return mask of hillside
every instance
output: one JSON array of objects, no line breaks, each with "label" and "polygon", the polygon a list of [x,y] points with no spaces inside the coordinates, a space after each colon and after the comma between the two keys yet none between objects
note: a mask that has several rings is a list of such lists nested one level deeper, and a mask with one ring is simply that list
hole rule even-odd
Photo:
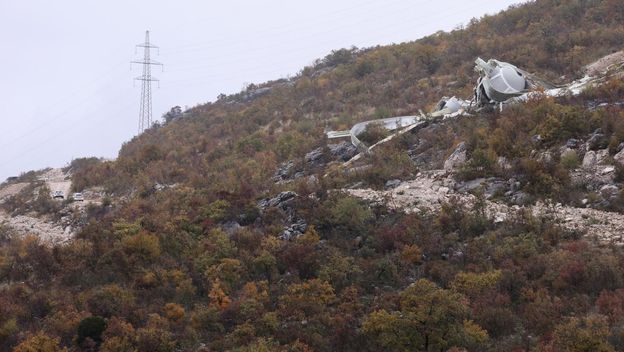
[{"label": "hillside", "polygon": [[[31,351],[551,351],[623,351],[624,271],[624,79],[619,55],[605,57],[624,48],[624,4],[620,1],[538,0],[480,19],[449,33],[440,32],[412,42],[364,49],[338,49],[293,77],[249,86],[244,91],[183,111],[173,108],[159,124],[123,145],[116,160],[77,159],[65,169],[26,174],[0,186],[0,342],[0,350]],[[472,97],[477,75],[473,69],[476,57],[505,60],[559,85],[592,74],[601,81],[580,94],[555,97],[535,94],[525,102],[433,121],[391,140],[349,165],[343,164],[358,152],[348,141],[328,140],[324,132],[348,129],[359,121],[431,111],[442,96]],[[83,205],[49,201],[49,189],[68,185],[70,178],[72,191],[98,195]],[[362,138],[373,144],[388,134],[372,127]],[[52,225],[48,228],[9,225],[35,218]],[[53,234],[62,241],[50,241],[42,232]]]}]

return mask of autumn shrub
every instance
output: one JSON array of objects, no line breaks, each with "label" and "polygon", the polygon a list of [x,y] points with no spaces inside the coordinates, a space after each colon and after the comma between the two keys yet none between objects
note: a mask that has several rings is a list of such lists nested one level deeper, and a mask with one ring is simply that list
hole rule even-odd
[{"label": "autumn shrub", "polygon": [[137,335],[136,344],[138,352],[170,352],[174,351],[175,343],[170,332],[161,328],[145,327],[147,328],[141,328],[137,330]]},{"label": "autumn shrub", "polygon": [[458,179],[465,180],[470,180],[482,177],[488,177],[496,175],[497,171],[497,156],[490,150],[476,149],[473,150],[467,163],[461,166],[457,174]]},{"label": "autumn shrub", "polygon": [[348,175],[350,180],[363,180],[373,187],[378,188],[383,187],[388,180],[399,179],[404,179],[412,177],[416,174],[418,169],[407,153],[395,143],[393,143],[376,149],[374,153],[368,156],[371,166],[360,171],[355,172]]},{"label": "autumn shrub", "polygon": [[615,76],[605,82],[607,83],[596,85],[592,85],[587,89],[582,92],[582,97],[588,100],[594,100],[610,102],[616,102],[620,100],[624,94],[624,78]]},{"label": "autumn shrub", "polygon": [[614,181],[617,182],[623,182],[624,180],[624,165],[623,165],[619,163],[615,163],[615,170]]},{"label": "autumn shrub", "polygon": [[19,330],[19,326],[15,318],[6,318],[0,325],[0,347],[8,349],[10,345],[16,344],[17,339],[17,334]]},{"label": "autumn shrub", "polygon": [[319,279],[329,282],[337,291],[353,283],[358,281],[358,277],[362,273],[360,268],[357,266],[353,257],[344,256],[338,253],[334,253],[327,261],[326,263],[319,268],[318,273]]},{"label": "autumn shrub", "polygon": [[517,317],[510,308],[497,306],[488,304],[477,311],[475,315],[475,321],[487,331],[492,338],[497,338],[513,334],[514,330],[518,323]]},{"label": "autumn shrub", "polygon": [[174,303],[167,303],[163,308],[165,315],[166,318],[174,322],[178,322],[185,317],[185,310],[181,305]]},{"label": "autumn shrub", "polygon": [[161,249],[160,242],[157,236],[149,234],[145,232],[142,232],[135,235],[124,237],[121,244],[127,255],[138,263],[148,263],[158,259],[161,253]]},{"label": "autumn shrub", "polygon": [[82,294],[83,299],[91,312],[96,315],[106,318],[114,316],[119,316],[123,317],[128,315],[133,309],[136,303],[136,299],[132,291],[121,287],[115,284],[105,286],[96,288],[90,292],[86,292]]},{"label": "autumn shrub", "polygon": [[436,225],[445,233],[457,231],[461,226],[462,221],[464,217],[464,209],[465,205],[456,197],[451,197],[449,201],[442,204],[440,209],[435,220]]},{"label": "autumn shrub", "polygon": [[208,307],[208,304],[199,304],[192,310],[190,318],[191,322],[191,326],[196,330],[203,333],[223,333],[225,329],[221,321],[221,310],[217,307],[213,305]]},{"label": "autumn shrub", "polygon": [[569,183],[569,173],[559,164],[548,164],[529,158],[522,158],[518,164],[517,171],[523,184],[523,189],[530,194],[544,196],[561,196],[560,193]]},{"label": "autumn shrub", "polygon": [[501,277],[501,270],[495,270],[483,273],[461,272],[456,275],[451,285],[453,289],[471,298],[477,299],[489,291],[496,289],[498,283]]},{"label": "autumn shrub", "polygon": [[587,351],[606,352],[615,351],[613,347],[608,340],[609,334],[609,330],[606,317],[598,315],[591,315],[586,317],[572,317],[558,324],[555,328],[553,336],[552,347],[555,350],[566,350]]},{"label": "autumn shrub", "polygon": [[14,348],[13,349],[14,352],[37,352],[41,351],[50,352],[68,352],[68,349],[60,346],[58,338],[54,338],[47,335],[43,332],[40,331],[35,334],[33,334],[28,337]]},{"label": "autumn shrub", "polygon": [[329,219],[334,227],[344,235],[350,235],[352,236],[360,234],[366,229],[367,223],[374,218],[372,211],[360,200],[354,197],[344,196],[340,196],[335,200],[330,214],[331,218]]},{"label": "autumn shrub", "polygon": [[406,288],[400,295],[400,303],[397,311],[389,312],[385,310],[374,311],[364,320],[363,329],[366,334],[383,348],[397,350],[406,350],[413,348],[425,351],[436,349],[444,349],[452,347],[464,347],[477,348],[485,343],[488,339],[487,332],[473,322],[468,319],[468,312],[463,295],[437,287],[434,283],[421,279]]},{"label": "autumn shrub", "polygon": [[330,284],[319,279],[313,279],[297,284],[293,284],[288,287],[287,294],[280,297],[280,311],[289,315],[294,314],[294,315],[303,317],[307,316],[311,317],[322,312],[327,309],[327,306],[333,302],[335,298],[335,294],[334,290]]},{"label": "autumn shrub", "polygon": [[361,78],[373,72],[374,72],[375,68],[373,62],[368,60],[359,60],[356,64],[355,69],[355,73],[357,77]]},{"label": "autumn shrub", "polygon": [[390,135],[390,131],[388,131],[383,125],[374,123],[366,126],[364,131],[358,135],[358,139],[368,146],[371,146],[377,142],[385,138]]},{"label": "autumn shrub", "polygon": [[87,169],[102,162],[100,159],[93,157],[86,157],[84,158],[77,158],[72,160],[68,166],[63,169],[64,172],[70,172],[74,174],[82,172]]},{"label": "autumn shrub", "polygon": [[574,106],[562,105],[545,98],[536,106],[532,106],[532,113],[537,121],[539,121],[536,127],[535,132],[540,135],[545,144],[550,144],[565,141],[570,138],[577,138],[591,132],[592,126],[584,109]]}]

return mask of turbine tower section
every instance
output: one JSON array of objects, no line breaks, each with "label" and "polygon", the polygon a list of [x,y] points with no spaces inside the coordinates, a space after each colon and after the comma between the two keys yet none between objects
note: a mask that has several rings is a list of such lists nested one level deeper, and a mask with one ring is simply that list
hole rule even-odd
[{"label": "turbine tower section", "polygon": [[137,60],[130,62],[134,64],[142,64],[142,75],[135,78],[135,81],[141,81],[141,97],[139,113],[139,119],[138,132],[139,134],[150,127],[152,123],[152,91],[151,83],[159,80],[151,75],[151,66],[155,65],[163,67],[163,64],[152,59],[151,58],[151,50],[159,48],[150,42],[149,30],[145,32],[145,42],[137,45],[136,48],[143,48],[144,52],[143,59],[142,61]]}]

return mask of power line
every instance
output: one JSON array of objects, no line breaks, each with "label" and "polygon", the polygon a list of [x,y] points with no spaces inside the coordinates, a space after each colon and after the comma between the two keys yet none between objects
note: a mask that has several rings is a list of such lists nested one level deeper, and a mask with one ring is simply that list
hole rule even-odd
[{"label": "power line", "polygon": [[163,66],[163,64],[151,59],[151,49],[158,49],[158,47],[150,43],[149,31],[146,31],[145,36],[145,42],[137,45],[136,47],[144,48],[144,55],[142,61],[133,61],[130,63],[143,64],[143,71],[141,76],[134,78],[142,82],[141,99],[139,117],[139,123],[138,132],[139,134],[151,126],[152,120],[152,103],[151,82],[154,81],[158,82],[158,79],[152,77],[151,72],[151,65],[158,65]]}]

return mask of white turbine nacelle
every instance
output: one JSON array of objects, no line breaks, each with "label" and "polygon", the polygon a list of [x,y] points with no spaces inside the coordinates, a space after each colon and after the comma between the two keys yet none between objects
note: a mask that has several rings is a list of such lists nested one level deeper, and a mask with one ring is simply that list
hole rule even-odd
[{"label": "white turbine nacelle", "polygon": [[532,86],[526,77],[524,72],[513,65],[508,63],[495,60],[490,60],[486,62],[480,58],[475,61],[476,65],[475,70],[481,74],[476,86],[475,92],[477,103],[501,103],[511,98],[519,96],[527,92]]}]

